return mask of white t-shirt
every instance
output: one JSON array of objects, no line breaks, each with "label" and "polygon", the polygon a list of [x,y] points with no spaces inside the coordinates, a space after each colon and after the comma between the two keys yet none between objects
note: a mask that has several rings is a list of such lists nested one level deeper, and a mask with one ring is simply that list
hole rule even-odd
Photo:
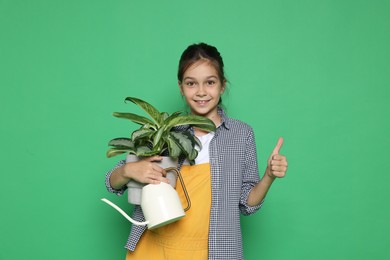
[{"label": "white t-shirt", "polygon": [[214,132],[210,132],[206,134],[201,136],[197,136],[197,137],[200,141],[202,145],[202,149],[199,149],[201,148],[197,146],[194,148],[198,151],[198,155],[195,160],[195,164],[209,163],[209,146],[210,142],[214,136]]}]

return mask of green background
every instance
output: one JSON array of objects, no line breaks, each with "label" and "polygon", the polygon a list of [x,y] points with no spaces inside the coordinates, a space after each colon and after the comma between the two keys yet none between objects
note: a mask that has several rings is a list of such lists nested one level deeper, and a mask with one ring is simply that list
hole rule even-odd
[{"label": "green background", "polygon": [[1,186],[0,259],[125,259],[124,246],[131,225],[114,210],[101,202],[99,198],[106,197],[128,210],[132,210],[125,198],[108,194],[104,186],[104,175],[120,158],[106,159],[107,142],[112,138],[125,135],[136,128],[131,123],[112,117],[114,111],[135,111],[135,107],[122,101],[127,96],[134,96],[148,100],[159,109],[170,112],[185,108],[177,87],[176,72],[179,56],[188,44],[203,41],[217,46],[224,58],[230,91],[223,97],[229,115],[249,123],[255,130],[261,173],[265,168],[265,163],[280,135],[286,139],[281,152],[288,156],[290,167],[286,178],[275,182],[262,211],[252,216],[242,218],[245,259],[390,259],[389,189],[390,75],[390,1],[306,1],[302,0],[242,1],[119,1],[0,0]]}]

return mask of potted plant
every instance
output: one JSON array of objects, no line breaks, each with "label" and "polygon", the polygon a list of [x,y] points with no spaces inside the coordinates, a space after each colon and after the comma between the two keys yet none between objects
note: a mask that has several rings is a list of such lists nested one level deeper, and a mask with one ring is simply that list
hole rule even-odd
[{"label": "potted plant", "polygon": [[[161,167],[165,168],[174,166],[177,167],[177,157],[184,156],[192,165],[199,152],[195,149],[196,144],[201,147],[199,140],[189,132],[181,132],[176,129],[177,126],[186,125],[190,125],[209,132],[215,130],[215,125],[210,119],[192,114],[184,115],[180,111],[169,114],[165,112],[160,112],[152,105],[140,99],[133,97],[127,97],[124,102],[129,101],[137,105],[148,114],[150,118],[132,113],[113,112],[113,116],[120,118],[127,119],[137,124],[141,125],[139,129],[133,131],[130,137],[113,138],[109,143],[110,148],[107,152],[107,157],[112,157],[120,154],[127,153],[126,162],[133,162],[138,160],[142,157],[169,154],[161,162]],[[127,185],[129,189],[128,194],[129,202],[133,204],[140,204],[142,184],[132,180]],[[167,175],[172,186],[175,187],[176,181],[176,174],[173,176]]]}]

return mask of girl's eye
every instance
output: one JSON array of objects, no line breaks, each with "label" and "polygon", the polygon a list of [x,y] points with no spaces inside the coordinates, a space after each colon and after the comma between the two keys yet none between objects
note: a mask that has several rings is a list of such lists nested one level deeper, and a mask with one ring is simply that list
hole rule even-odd
[{"label": "girl's eye", "polygon": [[210,85],[214,85],[215,83],[215,81],[211,80],[207,81],[207,84]]},{"label": "girl's eye", "polygon": [[191,81],[189,81],[185,83],[187,86],[191,86],[190,87],[195,85],[195,83]]}]

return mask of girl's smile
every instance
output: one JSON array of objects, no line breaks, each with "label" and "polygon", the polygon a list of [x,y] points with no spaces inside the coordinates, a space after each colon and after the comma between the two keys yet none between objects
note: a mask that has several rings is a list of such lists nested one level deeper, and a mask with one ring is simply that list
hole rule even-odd
[{"label": "girl's smile", "polygon": [[210,100],[195,100],[196,103],[200,106],[206,106]]}]

